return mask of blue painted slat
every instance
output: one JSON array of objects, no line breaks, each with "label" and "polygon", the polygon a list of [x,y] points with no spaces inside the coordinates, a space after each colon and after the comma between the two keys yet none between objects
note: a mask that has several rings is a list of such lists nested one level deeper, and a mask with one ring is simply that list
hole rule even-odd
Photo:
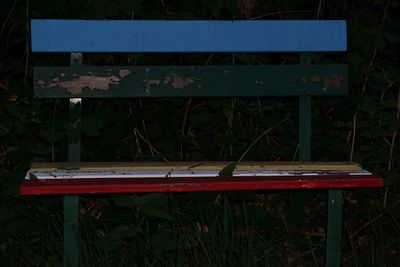
[{"label": "blue painted slat", "polygon": [[330,51],[346,51],[347,45],[346,20],[302,20],[226,21],[171,21],[131,20],[127,21],[105,20],[31,20],[32,40],[32,52],[39,52],[307,52]]}]

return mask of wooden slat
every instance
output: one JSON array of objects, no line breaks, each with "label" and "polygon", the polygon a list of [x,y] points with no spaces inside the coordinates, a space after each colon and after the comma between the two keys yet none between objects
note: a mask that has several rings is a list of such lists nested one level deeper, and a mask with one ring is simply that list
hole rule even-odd
[{"label": "wooden slat", "polygon": [[32,52],[39,52],[293,52],[346,51],[347,45],[346,21],[342,20],[258,20],[236,21],[179,21],[123,20],[116,21],[110,20],[31,20],[31,26]]},{"label": "wooden slat", "polygon": [[331,65],[315,65],[305,66],[291,65],[269,66],[169,66],[107,67],[40,67],[34,68],[34,94],[38,97],[54,98],[97,97],[192,97],[246,96],[288,96],[311,95],[341,95],[347,93],[347,65],[333,64]]},{"label": "wooden slat", "polygon": [[[78,168],[76,167],[80,165],[65,165],[62,169],[60,165],[55,168],[33,168],[26,174],[26,179],[84,179],[89,178],[93,179],[114,178],[162,178],[167,177],[171,178],[190,177],[215,177],[219,176],[219,172],[227,165],[219,165],[215,164],[205,165],[198,164],[188,165],[174,164],[162,165],[135,165],[115,167],[110,168],[101,166],[95,166],[90,168],[89,166]],[[232,172],[232,176],[261,176],[265,177],[276,176],[314,176],[337,175],[372,175],[367,171],[362,169],[358,166],[346,165],[299,165],[275,165],[275,166],[259,164],[238,164]]]},{"label": "wooden slat", "polygon": [[[221,169],[232,162],[57,162],[43,162],[41,163],[33,163],[31,169],[35,171],[71,170],[91,170],[95,171],[112,170],[168,170],[172,169],[183,170],[187,169],[204,170],[210,170]],[[252,170],[256,169],[263,170],[361,170],[361,166],[357,163],[351,162],[239,162],[235,164],[237,170]]]},{"label": "wooden slat", "polygon": [[181,178],[127,179],[58,179],[46,180],[32,179],[24,180],[20,188],[20,195],[53,195],[76,194],[129,193],[162,192],[189,192],[212,191],[273,190],[308,189],[356,188],[377,187],[383,187],[383,181],[381,177],[372,175],[350,176],[333,175],[335,176],[309,177],[302,176],[280,177],[223,177]]}]

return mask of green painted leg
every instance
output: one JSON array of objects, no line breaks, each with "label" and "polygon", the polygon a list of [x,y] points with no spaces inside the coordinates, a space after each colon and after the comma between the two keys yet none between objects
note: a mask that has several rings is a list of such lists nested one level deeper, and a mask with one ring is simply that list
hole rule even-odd
[{"label": "green painted leg", "polygon": [[341,239],[342,217],[342,190],[334,189],[329,190],[328,215],[327,236],[327,240],[326,267],[336,267],[340,266],[340,261]]},{"label": "green painted leg", "polygon": [[[299,99],[299,161],[309,161],[311,158],[311,96],[300,96]],[[304,221],[304,208],[309,198],[311,193],[303,192],[295,192],[294,199],[294,219],[299,225],[303,225]]]},{"label": "green painted leg", "polygon": [[[64,198],[64,266],[69,267],[77,267],[79,262],[79,245],[78,241],[79,227],[79,195],[66,195]],[[69,109],[69,128],[68,137],[69,141],[68,152],[68,162],[80,162],[81,128],[81,98],[70,98]],[[80,66],[82,63],[82,53],[72,53],[70,57],[71,61],[71,66]]]},{"label": "green painted leg", "polygon": [[64,197],[64,266],[69,267],[78,267],[79,250],[78,241],[77,239],[79,226],[79,195],[68,195]]}]

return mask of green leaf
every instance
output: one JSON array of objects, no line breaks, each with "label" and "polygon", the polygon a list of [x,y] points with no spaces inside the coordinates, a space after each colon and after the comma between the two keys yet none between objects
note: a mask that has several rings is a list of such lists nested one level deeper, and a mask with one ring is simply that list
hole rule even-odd
[{"label": "green leaf", "polygon": [[225,177],[229,177],[233,176],[233,171],[235,170],[236,166],[236,162],[231,162],[233,163],[230,163],[223,168],[223,169],[219,171],[218,176]]},{"label": "green leaf", "polygon": [[36,175],[30,172],[29,173],[29,179],[37,180],[38,178]]},{"label": "green leaf", "polygon": [[158,208],[154,208],[149,206],[145,206],[140,209],[140,210],[143,215],[148,216],[155,218],[169,220],[169,221],[173,221],[173,217],[169,215],[170,214],[166,211]]}]

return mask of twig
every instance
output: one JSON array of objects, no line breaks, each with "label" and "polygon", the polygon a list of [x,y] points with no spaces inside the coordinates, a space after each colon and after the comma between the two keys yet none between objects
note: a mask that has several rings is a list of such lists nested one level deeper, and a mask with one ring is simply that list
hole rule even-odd
[{"label": "twig", "polygon": [[209,57],[207,59],[204,65],[207,66],[210,62],[213,57],[214,54],[212,52]]},{"label": "twig", "polygon": [[[228,131],[231,132],[233,127],[234,116],[234,112],[236,100],[236,98],[234,98],[233,100],[232,98],[231,104],[232,108],[232,112],[228,122],[228,126],[229,128],[226,134],[228,134]],[[230,153],[231,157],[233,153],[233,148],[231,144],[230,146]]]},{"label": "twig", "polygon": [[[24,80],[25,81],[27,80],[29,67],[30,52],[29,45],[29,40],[27,37],[25,45],[26,58],[25,63]],[[27,0],[26,7],[26,28],[27,34],[29,31],[29,4],[30,4],[29,0]]]},{"label": "twig", "polygon": [[318,6],[317,13],[316,14],[316,18],[319,19],[322,12],[321,9],[322,11],[322,6],[323,0],[320,0]]},{"label": "twig", "polygon": [[396,78],[395,80],[390,82],[385,88],[382,92],[382,93],[380,97],[380,101],[383,101],[384,97],[385,94],[387,90],[397,83],[399,80],[400,82],[400,77]]},{"label": "twig", "polygon": [[[361,102],[357,107],[357,108],[353,117],[353,124],[352,143],[350,155],[350,161],[352,161],[354,153],[356,134],[355,136],[356,128],[356,124],[357,116],[361,107]],[[361,91],[361,97],[365,93],[369,79],[370,72],[369,72],[365,75]],[[380,25],[380,31],[382,31],[387,14],[387,12],[390,1],[389,1],[385,8],[385,9]],[[377,48],[375,48],[371,59],[369,65],[371,68],[374,63],[377,53]]]},{"label": "twig", "polygon": [[136,141],[137,148],[137,152],[136,154],[142,155],[142,153],[139,140],[138,137],[138,136],[136,128],[134,128],[135,141]]},{"label": "twig", "polygon": [[6,90],[9,90],[9,88],[2,84],[0,84],[0,87]]},{"label": "twig", "polygon": [[[146,125],[144,120],[142,120],[142,123],[144,134],[148,139],[148,135]],[[143,104],[141,99],[139,99],[139,107],[142,111],[143,107]],[[150,146],[149,145],[149,149],[152,156],[154,156],[153,152]]]},{"label": "twig", "polygon": [[[192,98],[189,98],[188,102],[187,100],[184,116],[182,126],[181,133],[183,137],[185,133],[185,131],[186,123],[188,115],[189,108],[192,100]],[[183,160],[183,145],[182,141],[180,145],[181,155],[181,160]]]},{"label": "twig", "polygon": [[295,162],[296,160],[299,149],[299,142],[296,147],[296,148],[295,152],[293,156],[293,160],[291,161]]},{"label": "twig", "polygon": [[3,129],[8,135],[10,132],[10,131],[2,125],[0,123],[0,128]]},{"label": "twig", "polygon": [[14,11],[17,0],[14,0],[13,4],[10,11],[7,16],[3,24],[1,29],[0,34],[2,34],[7,23],[11,16],[11,15],[13,12]]},{"label": "twig", "polygon": [[53,112],[52,125],[52,135],[53,139],[51,145],[52,161],[53,162],[55,162],[55,148],[54,143],[55,127],[56,115],[57,111],[57,107],[58,101],[55,101],[54,104]]},{"label": "twig", "polygon": [[[368,226],[376,221],[383,216],[385,212],[381,212],[380,214],[371,220],[370,220],[357,230],[350,234],[350,238],[351,238],[355,235],[359,233],[361,231],[368,227]],[[392,207],[396,206],[399,202],[400,204],[400,200],[398,200],[394,203],[393,203]]]},{"label": "twig", "polygon": [[254,17],[248,19],[250,20],[254,20],[262,18],[269,16],[278,15],[294,13],[312,13],[312,10],[295,10],[291,11],[281,11],[269,13],[267,13]]},{"label": "twig", "polygon": [[[228,128],[225,133],[225,136],[227,136],[232,130],[233,125],[234,109],[236,101],[236,98],[233,98],[231,102],[232,112],[229,117],[228,120]],[[219,157],[222,158],[223,153],[224,151],[225,145],[223,145],[220,151]],[[233,153],[233,149],[231,144],[230,146],[230,153],[231,157]]]},{"label": "twig", "polygon": [[[238,162],[240,162],[246,155],[249,151],[257,142],[260,139],[266,134],[270,132],[273,128],[273,126],[272,126],[269,128],[257,137],[253,142],[246,150],[239,159]],[[282,120],[277,123],[280,124],[286,121],[291,118],[291,115],[288,116]]]},{"label": "twig", "polygon": [[[394,150],[397,134],[397,130],[394,130],[392,137],[392,139],[390,145],[389,155],[388,168],[387,166],[388,172],[391,172],[394,164],[393,156]],[[397,109],[396,118],[398,122],[400,119],[400,86],[399,89],[397,104]],[[383,203],[383,207],[386,207],[387,203],[388,192],[388,188],[385,188]]]},{"label": "twig", "polygon": [[[392,170],[393,166],[393,155],[396,138],[397,134],[397,130],[396,129],[393,133],[392,138],[389,155],[388,171],[390,172]],[[396,118],[399,122],[400,118],[400,88],[399,86],[399,90],[397,102],[397,109]]]},{"label": "twig", "polygon": [[367,222],[357,230],[352,233],[349,235],[350,237],[351,238],[366,228],[370,225],[372,224],[384,215],[383,211],[382,213],[381,213],[377,216],[371,220],[370,220]]},{"label": "twig", "polygon": [[356,132],[356,127],[358,111],[356,111],[356,112],[353,116],[353,123],[352,140],[350,155],[350,159],[348,160],[353,161],[354,150],[355,146]]},{"label": "twig", "polygon": [[[185,111],[183,120],[182,124],[181,133],[183,137],[185,133],[186,124],[189,110],[192,100],[192,98],[189,98],[188,102],[187,100]],[[207,59],[204,65],[205,66],[207,66],[210,62],[213,57],[214,54],[212,52]],[[181,141],[180,148],[181,160],[183,160],[183,144]]]},{"label": "twig", "polygon": [[358,265],[358,261],[355,251],[355,249],[353,241],[348,230],[346,229],[348,239],[349,239],[350,244],[352,251],[352,256],[350,257],[347,259],[345,259],[343,263],[347,262],[351,257],[355,258],[354,259],[355,267],[356,267],[360,266]]},{"label": "twig", "polygon": [[167,14],[170,14],[171,13],[168,9],[165,3],[164,4],[164,0],[160,0],[160,1],[162,4]]},{"label": "twig", "polygon": [[[141,135],[139,131],[135,127],[135,132],[139,138],[147,144],[156,154],[161,155],[161,154],[147,139]],[[162,157],[164,161],[168,161],[168,159],[166,159],[163,155]]]}]

